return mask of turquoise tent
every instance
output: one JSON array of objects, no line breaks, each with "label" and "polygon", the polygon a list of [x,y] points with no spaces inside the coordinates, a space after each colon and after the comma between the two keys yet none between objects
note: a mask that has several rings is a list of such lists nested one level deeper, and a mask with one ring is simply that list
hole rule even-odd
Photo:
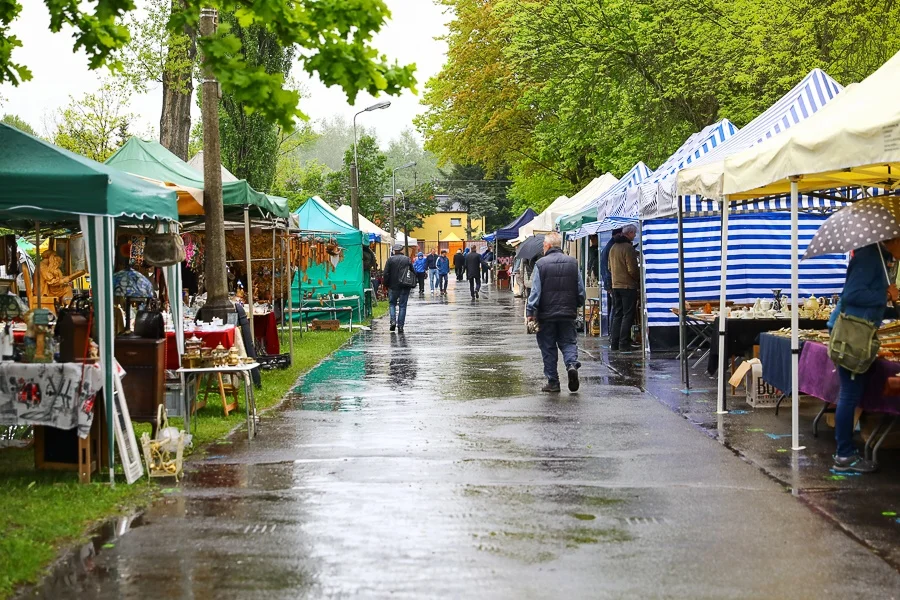
[{"label": "turquoise tent", "polygon": [[[364,291],[369,285],[368,274],[363,274],[363,244],[367,244],[368,236],[341,219],[320,198],[309,198],[294,214],[298,221],[299,234],[301,238],[334,239],[343,250],[342,258],[335,268],[327,272],[324,265],[311,266],[306,272],[298,272],[292,283],[292,293],[294,306],[304,306],[308,308],[318,305],[318,296],[332,293],[355,297],[353,300],[338,301],[338,305],[351,306],[353,310],[353,318],[355,322],[361,318],[360,310],[365,308]],[[307,300],[304,305],[300,303],[301,294],[306,295],[312,293],[314,301]],[[330,313],[322,313],[322,318],[330,318]]]}]

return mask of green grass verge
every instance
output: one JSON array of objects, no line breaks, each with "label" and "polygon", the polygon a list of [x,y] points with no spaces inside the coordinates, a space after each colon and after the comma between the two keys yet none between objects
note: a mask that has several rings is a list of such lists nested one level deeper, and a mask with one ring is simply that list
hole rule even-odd
[{"label": "green grass verge", "polygon": [[[101,482],[103,477],[94,476],[97,482],[89,485],[79,484],[75,472],[38,471],[34,469],[33,449],[0,449],[0,577],[0,600],[9,597],[17,585],[36,582],[50,563],[58,556],[60,549],[84,539],[97,524],[117,514],[128,513],[148,504],[156,497],[158,487],[144,479],[132,486],[122,483],[113,487]],[[299,377],[352,338],[348,331],[312,332],[301,337],[296,332],[292,367],[285,370],[266,371],[262,373],[263,388],[256,391],[257,409],[261,411],[276,405],[291,388]],[[195,415],[194,448],[202,451],[202,447],[221,438],[246,421],[242,393],[240,407],[225,418],[217,396],[210,395],[207,406]],[[373,318],[379,318],[388,311],[387,302],[380,302],[374,309]],[[135,424],[136,436],[149,429],[148,425]],[[172,419],[172,424],[181,426],[181,419]],[[172,480],[164,480],[168,486]]]}]

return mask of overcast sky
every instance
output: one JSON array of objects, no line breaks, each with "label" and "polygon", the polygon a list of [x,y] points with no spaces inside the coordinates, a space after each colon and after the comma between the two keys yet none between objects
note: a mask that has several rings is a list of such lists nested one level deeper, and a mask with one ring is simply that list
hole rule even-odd
[{"label": "overcast sky", "polygon": [[[49,30],[49,16],[43,2],[33,0],[23,2],[23,11],[11,29],[24,44],[13,55],[15,61],[26,65],[33,71],[33,79],[16,88],[6,84],[0,86],[0,113],[13,113],[26,120],[40,133],[44,133],[45,117],[67,104],[70,95],[76,96],[95,91],[106,70],[88,71],[85,54],[72,52],[73,42],[70,33],[51,34]],[[445,59],[446,44],[433,38],[445,34],[448,17],[432,0],[386,0],[393,17],[375,40],[375,47],[381,52],[403,64],[414,62],[417,67],[417,91],[421,93],[427,80],[439,71]],[[386,110],[361,115],[357,122],[376,129],[382,146],[406,127],[412,127],[412,118],[421,111],[419,97],[407,91],[401,97],[391,98],[392,106]],[[326,87],[316,80],[311,80],[302,73],[295,72],[295,78],[303,83],[309,96],[302,101],[301,109],[313,119],[326,118],[338,113],[351,119],[354,110],[340,89]],[[131,130],[136,133],[158,132],[161,106],[161,89],[157,88],[149,93],[132,98],[131,111],[139,116]],[[361,94],[356,101],[357,111],[375,101],[366,94]],[[199,118],[199,110],[195,108],[195,118]],[[144,5],[145,0],[138,0],[138,6]]]}]

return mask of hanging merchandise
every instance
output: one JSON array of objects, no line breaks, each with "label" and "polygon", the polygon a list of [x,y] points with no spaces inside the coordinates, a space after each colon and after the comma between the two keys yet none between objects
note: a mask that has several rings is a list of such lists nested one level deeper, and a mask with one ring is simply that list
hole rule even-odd
[{"label": "hanging merchandise", "polygon": [[184,242],[181,236],[175,231],[154,233],[147,236],[144,248],[144,260],[150,265],[160,267],[171,266],[183,262],[186,258]]},{"label": "hanging merchandise", "polygon": [[204,262],[203,239],[203,234],[197,233],[187,233],[182,235],[182,239],[184,246],[186,264],[189,269],[195,272],[202,272]]}]

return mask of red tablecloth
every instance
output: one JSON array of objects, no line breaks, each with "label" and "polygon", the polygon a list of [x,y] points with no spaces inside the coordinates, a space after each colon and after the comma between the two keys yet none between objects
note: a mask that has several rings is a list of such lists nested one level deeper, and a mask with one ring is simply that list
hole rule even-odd
[{"label": "red tablecloth", "polygon": [[280,342],[278,337],[277,324],[274,311],[267,314],[261,315],[254,315],[254,334],[257,340],[263,340],[266,354],[271,355],[278,355],[280,352]]},{"label": "red tablecloth", "polygon": [[[185,340],[189,339],[194,335],[203,341],[203,347],[212,348],[217,347],[220,343],[227,349],[231,348],[235,342],[235,336],[236,330],[234,325],[225,325],[221,329],[213,331],[185,330]],[[175,341],[175,335],[173,331],[166,331],[166,369],[174,370],[179,368],[179,363],[177,351],[177,345]]]},{"label": "red tablecloth", "polygon": [[[799,365],[799,379],[798,384],[800,392],[830,403],[836,403],[839,395],[840,385],[835,366],[828,356],[827,346],[818,342],[807,341],[803,345]],[[893,377],[900,373],[900,364],[883,359],[877,359],[869,371],[866,386],[858,407],[866,411],[895,414],[900,415],[900,397],[885,394],[885,385],[889,377]]]}]

